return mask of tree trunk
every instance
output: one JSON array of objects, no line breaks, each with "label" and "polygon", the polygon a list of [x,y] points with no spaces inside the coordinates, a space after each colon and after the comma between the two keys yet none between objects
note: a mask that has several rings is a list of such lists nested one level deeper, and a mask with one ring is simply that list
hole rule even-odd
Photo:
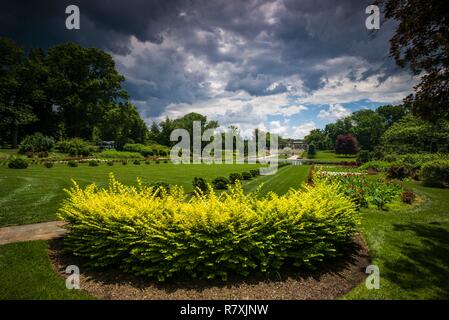
[{"label": "tree trunk", "polygon": [[12,132],[12,148],[17,148],[18,144],[18,126],[16,125],[14,125]]}]

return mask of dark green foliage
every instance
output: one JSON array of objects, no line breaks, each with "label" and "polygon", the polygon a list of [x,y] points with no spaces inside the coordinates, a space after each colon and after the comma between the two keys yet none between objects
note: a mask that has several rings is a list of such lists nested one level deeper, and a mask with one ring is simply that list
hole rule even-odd
[{"label": "dark green foliage", "polygon": [[54,165],[52,161],[46,161],[45,163],[44,161],[44,166],[47,168],[52,168]]},{"label": "dark green foliage", "polygon": [[151,163],[149,162],[151,161],[147,160],[146,159],[145,164],[149,165]]},{"label": "dark green foliage", "polygon": [[161,162],[158,160],[156,160],[155,163],[158,164]]},{"label": "dark green foliage", "polygon": [[8,167],[11,169],[26,169],[28,166],[28,162],[26,159],[20,158],[14,158],[8,162]]},{"label": "dark green foliage", "polygon": [[55,142],[53,138],[52,137],[44,136],[43,134],[39,133],[35,133],[35,134],[25,137],[21,142],[19,148],[19,153],[23,154],[27,152],[37,153],[38,152],[46,152],[50,151],[53,147]]},{"label": "dark green foliage", "polygon": [[370,151],[366,150],[360,150],[357,156],[357,163],[362,164],[368,162],[372,160],[372,156]]},{"label": "dark green foliage", "polygon": [[67,165],[70,167],[78,167],[78,162],[73,160],[69,160],[71,161],[68,161]]},{"label": "dark green foliage", "polygon": [[127,165],[128,163],[128,161],[126,160],[122,160],[121,164],[122,162],[122,165]]},{"label": "dark green foliage", "polygon": [[205,179],[200,177],[194,177],[193,181],[192,185],[193,184],[194,189],[198,189],[203,192],[207,192],[208,190],[208,188],[207,183]]},{"label": "dark green foliage", "polygon": [[95,149],[91,144],[84,140],[79,138],[72,138],[74,139],[69,139],[60,141],[56,144],[57,148],[62,152],[67,153],[71,156],[88,156],[92,154],[95,150]]},{"label": "dark green foliage", "polygon": [[134,160],[133,163],[135,165],[139,165],[142,163],[138,160]]},{"label": "dark green foliage", "polygon": [[387,173],[387,177],[391,179],[397,179],[402,180],[409,177],[413,177],[414,173],[413,169],[404,165],[398,164],[400,165],[393,165],[388,168]]},{"label": "dark green foliage", "polygon": [[162,196],[162,193],[169,193],[170,191],[170,186],[168,183],[161,181],[157,181],[159,182],[152,183],[151,185],[154,189],[155,190],[154,193],[156,196]]},{"label": "dark green foliage", "polygon": [[421,169],[420,177],[423,181],[425,185],[431,186],[442,187],[449,187],[449,160],[434,160],[436,161],[431,161],[424,164]]},{"label": "dark green foliage", "polygon": [[241,181],[243,179],[241,174],[239,173],[231,173],[229,176],[229,180],[231,184],[234,184],[237,180]]},{"label": "dark green foliage", "polygon": [[252,174],[249,172],[242,172],[242,175],[241,173],[243,180],[250,180],[252,178]]},{"label": "dark green foliage", "polygon": [[113,166],[114,164],[114,162],[112,161],[108,161],[105,163],[109,166]]},{"label": "dark green foliage", "polygon": [[259,176],[260,174],[260,170],[258,169],[251,169],[250,172],[253,177]]},{"label": "dark green foliage", "polygon": [[88,163],[89,166],[94,167],[95,167],[99,165],[98,161],[94,160],[90,160]]},{"label": "dark green foliage", "polygon": [[227,189],[230,182],[226,177],[216,177],[212,182],[213,188],[219,190],[225,190]]},{"label": "dark green foliage", "polygon": [[314,157],[316,154],[316,148],[314,144],[310,144],[308,145],[308,149],[307,153],[309,157]]}]

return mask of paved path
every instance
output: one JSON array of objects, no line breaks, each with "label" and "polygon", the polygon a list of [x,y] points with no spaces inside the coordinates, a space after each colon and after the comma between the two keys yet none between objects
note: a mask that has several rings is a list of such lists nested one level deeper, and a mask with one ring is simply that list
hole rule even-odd
[{"label": "paved path", "polygon": [[0,245],[10,243],[26,241],[37,240],[47,240],[55,238],[60,237],[66,233],[66,230],[62,228],[64,222],[60,221],[54,221],[50,222],[24,225],[7,227],[0,228]]}]

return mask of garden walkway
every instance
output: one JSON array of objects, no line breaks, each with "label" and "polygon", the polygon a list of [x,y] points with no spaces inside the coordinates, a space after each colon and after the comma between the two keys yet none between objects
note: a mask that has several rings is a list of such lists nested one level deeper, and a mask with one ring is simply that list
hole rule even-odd
[{"label": "garden walkway", "polygon": [[47,240],[55,238],[60,237],[66,233],[66,230],[62,228],[64,222],[60,221],[54,221],[50,222],[24,225],[7,227],[0,228],[0,245],[10,243],[26,241],[37,240]]}]

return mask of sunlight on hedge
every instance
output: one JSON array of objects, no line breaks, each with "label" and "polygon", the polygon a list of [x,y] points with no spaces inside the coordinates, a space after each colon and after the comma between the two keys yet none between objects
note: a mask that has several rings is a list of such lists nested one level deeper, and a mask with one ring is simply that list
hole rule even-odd
[{"label": "sunlight on hedge", "polygon": [[82,190],[77,184],[67,192],[69,196],[60,210],[59,217],[67,222],[68,233],[65,240],[66,248],[74,254],[86,258],[92,267],[117,266],[129,273],[154,277],[161,281],[174,275],[208,278],[219,278],[226,280],[229,274],[249,275],[254,270],[265,272],[277,270],[285,264],[313,268],[325,260],[339,255],[352,241],[359,218],[353,203],[338,192],[334,184],[317,183],[314,187],[306,186],[299,190],[292,190],[282,196],[271,193],[261,199],[253,193],[245,195],[239,182],[229,188],[229,192],[216,195],[210,185],[208,194],[197,192],[196,196],[188,197],[180,187],[173,187],[168,194],[163,190],[145,186],[140,180],[137,187],[124,186],[111,175],[109,188],[101,189],[93,184]]}]

